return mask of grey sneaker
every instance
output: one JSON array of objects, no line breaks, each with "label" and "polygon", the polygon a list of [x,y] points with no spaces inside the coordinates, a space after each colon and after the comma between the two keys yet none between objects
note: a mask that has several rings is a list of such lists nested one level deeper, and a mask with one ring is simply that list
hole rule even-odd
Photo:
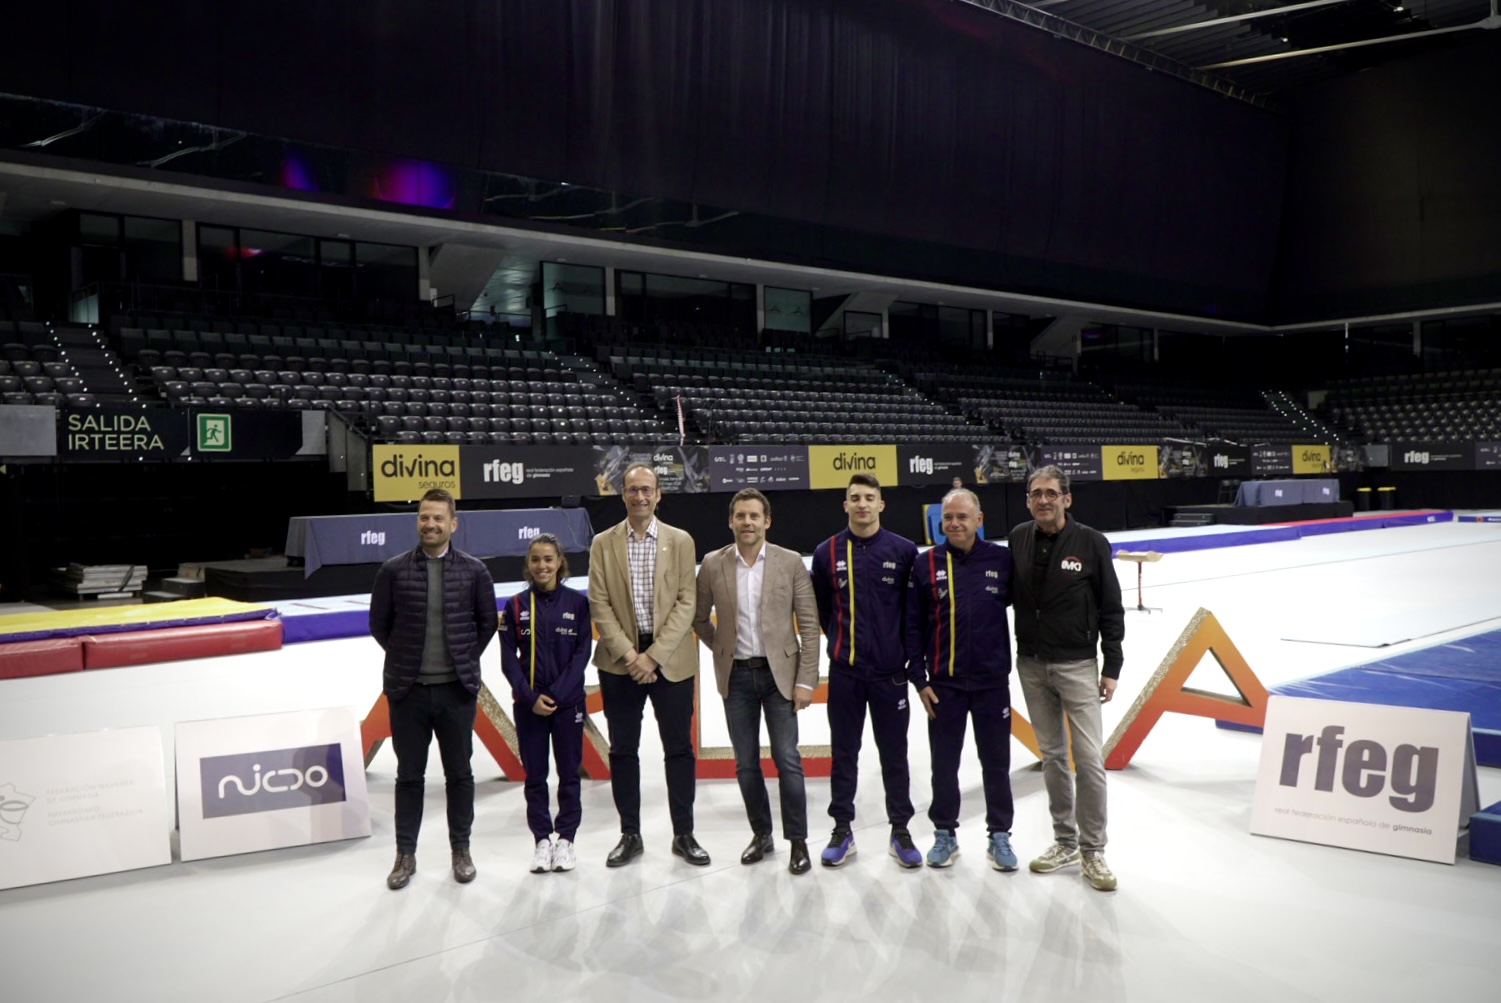
[{"label": "grey sneaker", "polygon": [[1029,869],[1035,873],[1050,873],[1071,865],[1080,863],[1081,857],[1080,852],[1076,846],[1069,846],[1056,842],[1040,856],[1032,860],[1029,865]]},{"label": "grey sneaker", "polygon": [[1106,862],[1103,851],[1087,851],[1082,854],[1082,867],[1084,876],[1095,889],[1103,891],[1114,891],[1117,887],[1117,880]]}]

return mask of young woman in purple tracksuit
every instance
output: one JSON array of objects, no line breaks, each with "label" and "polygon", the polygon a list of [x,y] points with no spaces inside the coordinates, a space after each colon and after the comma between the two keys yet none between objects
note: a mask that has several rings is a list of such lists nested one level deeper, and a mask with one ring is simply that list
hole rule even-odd
[{"label": "young woman in purple tracksuit", "polygon": [[[555,535],[544,533],[530,543],[524,575],[530,587],[507,600],[502,610],[500,628],[502,668],[511,685],[515,702],[514,716],[525,780],[528,824],[536,846],[531,872],[571,871],[577,862],[574,841],[581,816],[580,771],[586,717],[584,675],[593,640],[588,598],[561,583],[568,577],[567,560]],[[558,770],[558,811],[555,821],[548,807],[549,743]]]}]

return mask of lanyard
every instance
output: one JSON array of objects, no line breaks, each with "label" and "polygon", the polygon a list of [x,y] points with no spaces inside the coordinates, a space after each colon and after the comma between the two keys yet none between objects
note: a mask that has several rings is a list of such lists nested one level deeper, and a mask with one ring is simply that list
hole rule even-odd
[{"label": "lanyard", "polygon": [[855,648],[856,639],[855,620],[855,574],[853,544],[852,539],[847,539],[847,560],[850,618],[850,646],[849,665],[854,666],[856,657]]},{"label": "lanyard", "polygon": [[536,642],[537,624],[535,604],[535,590],[529,590],[530,620],[530,685],[535,690],[536,648]]},{"label": "lanyard", "polygon": [[949,610],[950,648],[948,664],[948,673],[951,679],[954,675],[955,661],[955,610],[957,593],[955,576],[951,549],[946,554],[949,597]]}]

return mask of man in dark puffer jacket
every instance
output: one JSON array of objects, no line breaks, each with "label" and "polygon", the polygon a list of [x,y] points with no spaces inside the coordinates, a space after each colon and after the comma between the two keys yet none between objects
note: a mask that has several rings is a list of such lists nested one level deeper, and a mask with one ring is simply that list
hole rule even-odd
[{"label": "man in dark puffer jacket", "polygon": [[491,575],[481,561],[449,545],[458,524],[452,495],[438,488],[425,493],[418,508],[419,546],[382,564],[373,586],[370,610],[370,633],[385,651],[383,689],[388,702],[393,748],[397,757],[395,812],[397,858],[386,884],[394,891],[406,886],[415,870],[415,850],[421,822],[428,750],[436,734],[446,780],[448,825],[454,878],[464,884],[477,875],[468,848],[474,813],[474,784],[471,763],[473,729],[481,680],[480,656],[497,632],[498,615]]}]

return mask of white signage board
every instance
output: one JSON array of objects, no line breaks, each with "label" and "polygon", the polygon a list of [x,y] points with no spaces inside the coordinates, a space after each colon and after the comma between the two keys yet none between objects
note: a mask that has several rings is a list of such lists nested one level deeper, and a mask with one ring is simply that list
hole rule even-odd
[{"label": "white signage board", "polygon": [[371,832],[359,725],[348,707],[177,724],[176,729],[177,784],[181,858],[189,860],[365,836]]},{"label": "white signage board", "polygon": [[1274,696],[1268,704],[1250,829],[1252,833],[1453,864],[1459,832],[1479,803],[1469,714],[1460,712]]},{"label": "white signage board", "polygon": [[171,863],[171,805],[167,793],[161,732],[156,726],[0,742],[0,888],[10,888]]}]

